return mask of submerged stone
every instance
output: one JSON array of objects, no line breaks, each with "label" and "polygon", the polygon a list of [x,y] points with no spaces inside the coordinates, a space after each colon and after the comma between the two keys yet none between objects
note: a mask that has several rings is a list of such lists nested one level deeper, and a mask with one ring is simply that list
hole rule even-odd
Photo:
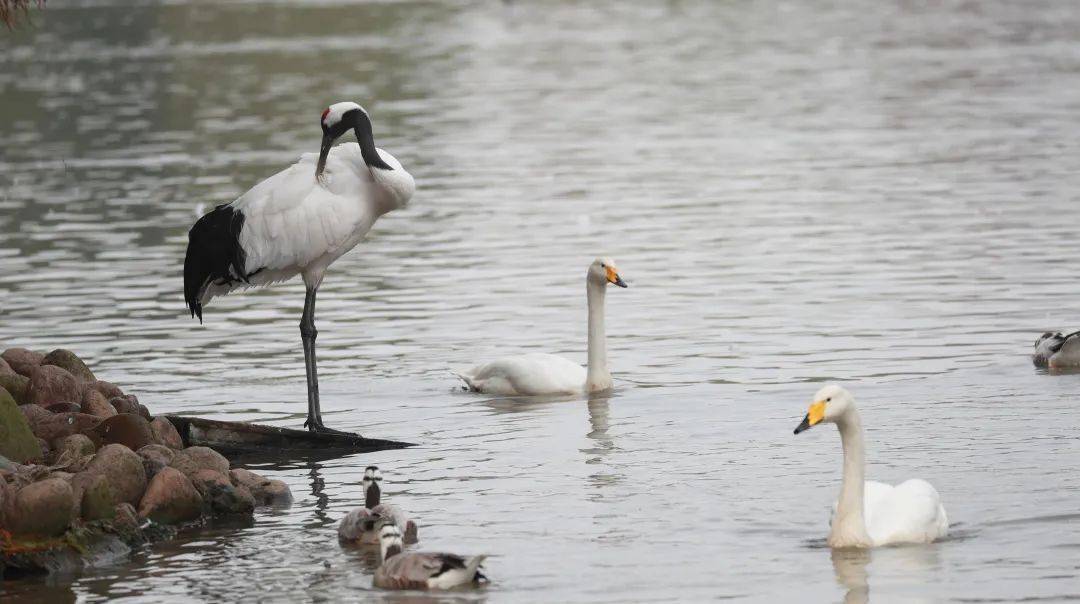
[{"label": "submerged stone", "polygon": [[245,469],[238,468],[230,471],[230,479],[233,484],[247,489],[254,498],[257,505],[288,506],[292,501],[291,491],[285,483],[279,480],[272,480]]},{"label": "submerged stone", "polygon": [[189,478],[175,468],[168,467],[162,469],[151,481],[139,504],[139,516],[167,524],[174,524],[194,520],[201,517],[203,506],[202,497]]}]

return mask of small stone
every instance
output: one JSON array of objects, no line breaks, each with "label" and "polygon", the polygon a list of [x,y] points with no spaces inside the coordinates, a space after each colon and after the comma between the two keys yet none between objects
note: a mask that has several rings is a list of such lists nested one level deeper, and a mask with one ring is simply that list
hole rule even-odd
[{"label": "small stone", "polygon": [[19,405],[28,404],[27,398],[28,387],[30,381],[28,377],[17,374],[4,374],[0,376],[0,388],[6,389]]},{"label": "small stone", "polygon": [[116,443],[124,445],[135,451],[145,446],[156,442],[148,421],[139,415],[123,413],[105,419],[95,428],[95,432],[105,444]]},{"label": "small stone", "polygon": [[203,499],[189,478],[177,469],[168,467],[162,469],[151,481],[139,504],[139,517],[148,518],[160,523],[173,524],[198,519],[202,514]]},{"label": "small stone", "polygon": [[224,476],[229,476],[229,461],[211,448],[199,446],[194,446],[178,451],[169,465],[190,477],[196,472],[203,469],[209,469],[220,473]]},{"label": "small stone", "polygon": [[88,484],[84,486],[81,498],[81,505],[80,510],[81,518],[85,521],[105,520],[111,518],[115,513],[114,499],[111,488],[106,477],[99,474],[91,474]]},{"label": "small stone", "polygon": [[102,380],[98,380],[83,384],[84,392],[87,390],[95,390],[104,396],[107,401],[117,397],[123,397],[124,394],[120,388],[113,384]]},{"label": "small stone", "polygon": [[43,439],[47,442],[51,442],[56,439],[65,436],[78,433],[86,433],[94,429],[102,420],[94,416],[80,413],[57,413],[34,420],[31,424],[31,428],[36,436]]},{"label": "small stone", "polygon": [[42,459],[40,447],[26,417],[6,390],[0,389],[0,455],[19,463]]},{"label": "small stone", "polygon": [[12,532],[16,534],[47,537],[62,534],[75,519],[74,508],[74,497],[71,485],[59,478],[50,478],[26,485],[16,493],[9,517],[9,524]]},{"label": "small stone", "polygon": [[255,499],[257,505],[267,505],[280,506],[289,505],[292,501],[291,491],[285,483],[279,480],[272,480],[245,469],[232,469],[229,474],[232,484],[245,487]]},{"label": "small stone", "polygon": [[43,365],[34,368],[30,375],[30,381],[26,395],[29,402],[46,407],[51,404],[76,400],[81,400],[81,388],[76,378],[62,368],[51,365]]},{"label": "small stone", "polygon": [[150,427],[152,431],[156,442],[175,450],[180,450],[184,448],[183,441],[179,433],[171,421],[161,415],[150,422]]},{"label": "small stone", "polygon": [[113,529],[122,534],[131,536],[138,535],[139,531],[139,522],[137,513],[135,509],[131,504],[125,502],[117,504],[114,508],[113,523]]},{"label": "small stone", "polygon": [[148,479],[150,479],[162,469],[169,466],[175,454],[174,450],[163,445],[157,444],[149,444],[137,450],[137,454],[143,459],[143,465]]},{"label": "small stone", "polygon": [[82,406],[73,402],[63,402],[61,403],[56,403],[46,406],[46,410],[52,413],[69,413],[67,412],[82,413]]},{"label": "small stone", "polygon": [[84,389],[81,401],[83,412],[97,417],[106,418],[117,415],[117,411],[113,406],[109,404],[108,399],[99,391],[92,389]]},{"label": "small stone", "polygon": [[102,447],[88,465],[86,471],[105,475],[112,490],[115,503],[126,502],[136,504],[147,487],[147,480],[141,457],[129,448],[120,444],[109,444]]},{"label": "small stone", "polygon": [[11,348],[4,351],[0,356],[15,372],[26,377],[30,377],[32,370],[40,365],[45,356],[40,353],[23,348]]},{"label": "small stone", "polygon": [[97,450],[93,441],[87,436],[83,434],[73,434],[56,439],[52,443],[52,451],[49,462],[54,465],[65,463],[70,468],[80,468],[88,463],[88,458],[93,456]]},{"label": "small stone", "polygon": [[141,415],[137,398],[133,395],[123,395],[123,396],[111,398],[108,402],[114,407],[117,412],[121,414],[125,413],[137,415]]},{"label": "small stone", "polygon": [[64,349],[56,349],[47,354],[40,362],[41,365],[50,365],[59,367],[64,369],[81,382],[88,382],[96,380],[95,376],[82,360],[71,351]]},{"label": "small stone", "polygon": [[0,375],[18,375],[3,358],[0,358]]},{"label": "small stone", "polygon": [[212,511],[216,514],[244,514],[253,512],[255,504],[254,498],[246,488],[234,486],[226,476],[214,470],[204,469],[197,471],[191,476],[191,480],[202,497],[204,502],[209,504]]}]

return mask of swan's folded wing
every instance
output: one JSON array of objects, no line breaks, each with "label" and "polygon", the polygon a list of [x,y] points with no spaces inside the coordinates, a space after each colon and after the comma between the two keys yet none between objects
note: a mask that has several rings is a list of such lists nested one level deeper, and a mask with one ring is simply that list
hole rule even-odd
[{"label": "swan's folded wing", "polygon": [[876,545],[884,545],[892,543],[928,543],[947,535],[948,521],[938,493],[932,485],[922,479],[911,479],[893,487],[882,483],[866,482],[865,517],[868,532]]}]

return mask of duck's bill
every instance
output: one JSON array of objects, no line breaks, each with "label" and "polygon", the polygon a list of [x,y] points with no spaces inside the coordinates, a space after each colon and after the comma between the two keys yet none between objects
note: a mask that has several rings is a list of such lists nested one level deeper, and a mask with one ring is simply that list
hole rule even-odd
[{"label": "duck's bill", "polygon": [[808,413],[799,425],[794,429],[794,434],[797,435],[811,428],[813,424],[811,424],[810,417]]}]

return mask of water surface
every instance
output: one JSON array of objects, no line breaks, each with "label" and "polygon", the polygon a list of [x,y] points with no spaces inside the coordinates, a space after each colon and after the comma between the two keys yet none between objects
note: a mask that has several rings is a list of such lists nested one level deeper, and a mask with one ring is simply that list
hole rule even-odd
[{"label": "water surface", "polygon": [[[185,313],[180,282],[186,232],[200,211],[233,198],[319,144],[318,115],[329,102],[351,98],[372,112],[378,144],[399,158],[419,182],[411,207],[381,219],[364,244],[334,264],[320,293],[318,316],[324,418],[332,426],[421,444],[417,448],[319,462],[283,461],[261,469],[288,482],[298,499],[292,509],[260,511],[249,526],[220,526],[148,549],[129,562],[77,576],[6,583],[4,589],[30,601],[401,599],[370,591],[372,560],[335,544],[335,523],[359,501],[362,467],[384,467],[388,497],[421,519],[421,548],[490,553],[491,587],[450,600],[615,602],[699,600],[932,602],[1078,599],[1079,376],[1038,374],[1025,357],[1041,330],[1077,327],[1075,287],[1080,180],[1080,16],[1071,2],[881,3],[508,2],[128,3],[50,1],[33,25],[0,40],[0,344],[80,352],[100,375],[136,393],[153,411],[300,426],[305,410],[298,323],[304,291],[298,282],[214,300],[201,327]],[[936,545],[837,555],[823,546],[829,507],[839,487],[840,445],[831,427],[791,436],[815,389],[829,379],[853,389],[867,425],[869,478],[894,482],[918,475],[938,486],[953,524],[953,537]],[[617,387],[610,396],[568,401],[506,401],[460,392],[450,370],[509,351],[548,351],[585,361],[584,268],[601,253],[616,258],[630,287],[607,296],[609,347]]]}]

